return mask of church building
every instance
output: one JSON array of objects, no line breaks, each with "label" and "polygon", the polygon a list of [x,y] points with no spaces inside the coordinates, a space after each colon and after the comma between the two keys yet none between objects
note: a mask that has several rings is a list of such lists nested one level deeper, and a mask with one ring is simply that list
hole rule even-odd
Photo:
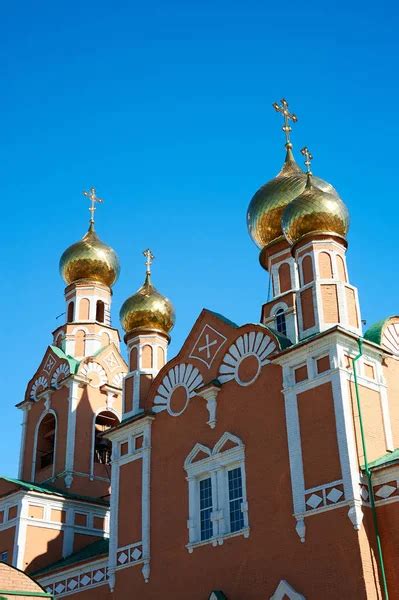
[{"label": "church building", "polygon": [[[29,576],[25,580],[37,582],[40,597],[82,600],[350,600],[399,599],[399,316],[387,316],[363,333],[360,300],[346,264],[349,211],[332,184],[311,173],[312,154],[303,147],[304,169],[296,161],[291,140],[291,124],[297,120],[284,99],[272,106],[284,118],[285,158],[281,171],[254,194],[247,211],[248,232],[259,249],[260,264],[270,279],[270,292],[259,312],[259,322],[234,323],[222,312],[202,310],[176,357],[168,358],[168,347],[175,320],[173,303],[158,291],[153,282],[151,250],[145,250],[146,271],[143,285],[125,301],[119,311],[124,338],[111,321],[112,288],[120,274],[117,253],[98,237],[93,219],[98,199],[94,188],[85,193],[92,205],[88,232],[61,255],[60,271],[65,283],[65,323],[57,328],[18,406],[23,417],[18,477],[0,477],[0,560]],[[0,596],[8,599],[7,588],[0,580]]]}]

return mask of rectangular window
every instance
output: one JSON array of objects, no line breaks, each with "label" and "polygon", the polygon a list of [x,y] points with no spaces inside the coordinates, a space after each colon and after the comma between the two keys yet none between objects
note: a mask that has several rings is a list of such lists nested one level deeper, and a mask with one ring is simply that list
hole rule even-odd
[{"label": "rectangular window", "polygon": [[244,517],[241,509],[243,498],[242,477],[241,468],[239,467],[228,471],[228,482],[229,502],[230,524],[230,531],[235,532],[241,530],[244,526]]},{"label": "rectangular window", "polygon": [[200,537],[201,541],[209,539],[213,536],[213,527],[211,519],[212,507],[212,491],[211,478],[206,478],[199,481],[200,501]]},{"label": "rectangular window", "polygon": [[3,551],[1,552],[0,553],[0,561],[3,562],[7,562],[8,560],[8,551]]}]

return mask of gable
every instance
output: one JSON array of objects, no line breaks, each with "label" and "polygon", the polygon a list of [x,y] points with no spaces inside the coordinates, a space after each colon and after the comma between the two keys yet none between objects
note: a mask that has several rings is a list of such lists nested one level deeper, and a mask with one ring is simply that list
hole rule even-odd
[{"label": "gable", "polygon": [[[155,413],[166,411],[171,417],[178,417],[184,413],[193,397],[202,396],[208,400],[207,389],[212,382],[218,387],[230,382],[243,387],[252,385],[258,378],[264,366],[270,363],[271,357],[283,348],[280,338],[270,329],[260,324],[248,324],[240,327],[217,314],[204,309],[200,315],[177,356],[164,366],[153,382],[148,401]],[[209,407],[210,413],[209,424],[215,423],[212,411]]]},{"label": "gable", "polygon": [[285,580],[281,580],[274,593],[270,598],[270,600],[306,600],[304,596],[295,591],[293,587]]},{"label": "gable", "polygon": [[27,386],[25,396],[25,401],[37,401],[41,393],[49,389],[59,389],[62,381],[71,374],[75,374],[79,364],[74,358],[67,355],[58,347],[51,345],[47,348],[39,367]]},{"label": "gable", "polygon": [[100,387],[106,384],[121,389],[124,378],[128,370],[127,365],[115,344],[112,343],[102,348],[94,356],[90,356],[80,362],[78,373],[82,376],[91,380],[91,384],[95,387]]}]

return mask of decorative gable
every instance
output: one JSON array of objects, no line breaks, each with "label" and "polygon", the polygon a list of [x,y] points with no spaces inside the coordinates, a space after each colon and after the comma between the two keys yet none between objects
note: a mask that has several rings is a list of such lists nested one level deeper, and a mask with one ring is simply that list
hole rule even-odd
[{"label": "decorative gable", "polygon": [[306,600],[305,597],[294,590],[291,585],[289,585],[287,581],[281,580],[275,592],[270,598],[270,600]]},{"label": "decorative gable", "polygon": [[66,355],[61,349],[55,346],[49,346],[42,360],[40,365],[35,374],[28,384],[25,399],[28,400],[37,401],[41,393],[49,389],[59,389],[63,379],[76,372],[79,363],[71,357]]},{"label": "decorative gable", "polygon": [[208,600],[227,600],[227,598],[223,592],[219,590],[217,591],[213,591],[210,595]]}]

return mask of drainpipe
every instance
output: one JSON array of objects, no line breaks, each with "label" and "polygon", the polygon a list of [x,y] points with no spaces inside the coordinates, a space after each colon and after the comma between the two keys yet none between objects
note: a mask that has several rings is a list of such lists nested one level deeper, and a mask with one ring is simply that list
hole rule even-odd
[{"label": "drainpipe", "polygon": [[359,417],[362,447],[364,458],[364,467],[367,478],[369,495],[373,522],[377,545],[377,552],[382,586],[385,600],[389,600],[386,576],[385,572],[382,548],[381,540],[379,532],[376,508],[375,505],[375,499],[372,484],[372,473],[369,467],[367,456],[366,443],[363,422],[359,391],[356,368],[356,362],[360,359],[363,354],[362,339],[359,337],[358,342],[359,352],[357,356],[353,358],[353,363],[354,381],[356,398]]}]

